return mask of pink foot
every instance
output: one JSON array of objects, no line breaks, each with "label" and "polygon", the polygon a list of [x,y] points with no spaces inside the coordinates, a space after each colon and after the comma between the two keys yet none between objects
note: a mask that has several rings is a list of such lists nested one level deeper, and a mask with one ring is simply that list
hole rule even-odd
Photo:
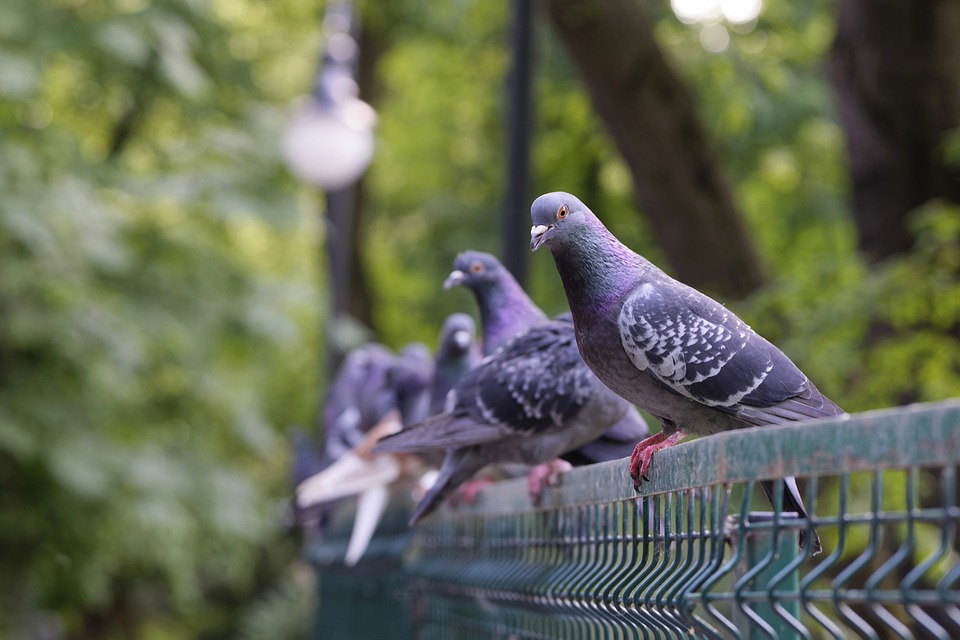
[{"label": "pink foot", "polygon": [[494,483],[495,479],[488,477],[483,477],[461,484],[453,493],[448,500],[451,505],[464,504],[470,505],[474,503],[480,491],[486,486]]},{"label": "pink foot", "polygon": [[572,469],[572,465],[567,461],[560,459],[556,459],[533,467],[528,474],[528,490],[531,500],[534,505],[539,505],[542,497],[542,492],[545,487],[550,486],[557,486],[560,482],[560,475]]},{"label": "pink foot", "polygon": [[674,445],[684,438],[685,434],[680,430],[678,430],[667,436],[663,431],[638,443],[631,457],[629,469],[634,485],[635,490],[639,490],[641,478],[649,482],[648,473],[652,457],[655,452]]}]

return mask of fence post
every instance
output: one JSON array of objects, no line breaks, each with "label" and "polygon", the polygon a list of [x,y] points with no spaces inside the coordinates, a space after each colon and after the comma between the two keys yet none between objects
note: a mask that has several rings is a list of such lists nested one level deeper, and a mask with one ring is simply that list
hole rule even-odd
[{"label": "fence post", "polygon": [[[769,597],[771,591],[797,593],[799,585],[799,573],[796,568],[771,588],[770,581],[796,558],[799,550],[798,530],[778,527],[776,531],[776,550],[772,558],[768,558],[774,543],[774,528],[769,526],[774,514],[767,512],[752,512],[747,515],[747,523],[765,523],[767,526],[751,527],[741,524],[738,516],[731,516],[728,529],[732,545],[737,548],[739,536],[745,536],[743,553],[732,574],[735,594],[732,621],[743,634],[745,640],[767,639],[771,635],[779,640],[794,640],[800,637],[796,630],[774,610]],[[800,609],[799,599],[781,601],[779,606],[799,621]],[[797,517],[791,513],[781,513],[781,521]],[[754,613],[752,617],[745,607]]]}]

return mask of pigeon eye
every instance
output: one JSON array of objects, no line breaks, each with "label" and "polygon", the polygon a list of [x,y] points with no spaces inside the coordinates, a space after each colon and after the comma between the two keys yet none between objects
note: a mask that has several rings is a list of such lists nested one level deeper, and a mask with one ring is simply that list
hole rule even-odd
[{"label": "pigeon eye", "polygon": [[482,272],[483,270],[483,266],[482,264],[478,262],[473,262],[475,263],[472,263],[470,268],[473,273],[477,273],[478,274]]},{"label": "pigeon eye", "polygon": [[558,219],[562,219],[566,217],[568,213],[568,207],[565,205],[563,205],[558,209],[557,216]]}]

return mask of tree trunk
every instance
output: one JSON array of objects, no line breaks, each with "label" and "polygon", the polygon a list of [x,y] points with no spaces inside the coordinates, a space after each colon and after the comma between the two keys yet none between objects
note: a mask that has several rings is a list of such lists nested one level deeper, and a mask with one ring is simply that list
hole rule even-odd
[{"label": "tree trunk", "polygon": [[853,210],[859,233],[860,250],[872,262],[909,250],[913,242],[907,225],[910,212],[935,197],[960,203],[960,172],[943,164],[941,148],[946,133],[960,126],[960,4],[954,0],[841,0],[837,36],[830,54],[830,69],[847,143],[851,170]]},{"label": "tree trunk", "polygon": [[673,71],[653,37],[650,24],[636,0],[541,0],[542,8],[578,69],[589,91],[595,107],[626,162],[633,177],[638,201],[675,274],[687,284],[739,298],[761,285],[764,279],[756,252],[709,145],[690,93]]}]

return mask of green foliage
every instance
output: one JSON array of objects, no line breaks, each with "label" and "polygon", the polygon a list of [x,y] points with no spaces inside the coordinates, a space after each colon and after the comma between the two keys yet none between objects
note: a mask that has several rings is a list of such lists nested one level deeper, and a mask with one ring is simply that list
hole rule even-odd
[{"label": "green foliage", "polygon": [[[286,492],[282,428],[312,420],[323,297],[312,277],[320,246],[315,197],[286,176],[276,153],[288,103],[312,82],[322,8],[307,2],[140,0],[34,2],[13,0],[0,6],[0,261],[0,582],[0,635],[23,635],[38,611],[51,611],[69,636],[166,638],[295,635],[302,606],[298,580],[282,576],[295,547],[274,529],[275,499]],[[755,29],[730,29],[730,45],[717,55],[702,50],[698,27],[679,23],[664,4],[650,3],[657,35],[696,97],[770,277],[770,285],[735,309],[794,358],[824,391],[850,411],[960,395],[960,211],[935,202],[915,214],[916,250],[871,270],[860,261],[846,202],[848,184],[842,139],[822,67],[836,16],[827,0],[769,0]],[[474,308],[467,292],[440,289],[455,254],[468,247],[498,252],[506,143],[503,132],[509,4],[476,0],[448,3],[366,1],[363,5],[367,49],[381,51],[376,73],[379,147],[368,181],[362,245],[380,338],[395,347],[415,339],[433,344],[445,314]],[[626,243],[663,265],[635,204],[629,175],[560,46],[543,27],[538,34],[533,192],[565,189],[584,197]],[[546,310],[559,313],[566,304],[551,259],[531,256],[530,291]],[[959,158],[956,134],[943,145],[947,162]]]},{"label": "green foliage", "polygon": [[[4,44],[0,46],[0,126],[4,131],[0,161],[0,241],[5,277],[0,289],[0,578],[4,583],[0,636],[27,635],[33,611],[50,610],[69,637],[223,637],[237,627],[231,610],[259,592],[296,549],[277,535],[274,501],[286,492],[285,445],[277,428],[311,419],[315,362],[313,343],[319,302],[309,274],[317,233],[300,214],[275,151],[285,103],[251,78],[262,71],[234,55],[246,36],[258,42],[313,34],[292,19],[260,25],[253,5],[166,2],[62,3],[46,7],[26,1],[3,5]],[[297,7],[276,7],[278,17]]]},{"label": "green foliage", "polygon": [[304,638],[316,606],[313,596],[315,588],[315,577],[312,568],[305,564],[295,565],[294,570],[270,592],[260,598],[245,612],[241,621],[239,637],[243,640],[298,640]]}]

